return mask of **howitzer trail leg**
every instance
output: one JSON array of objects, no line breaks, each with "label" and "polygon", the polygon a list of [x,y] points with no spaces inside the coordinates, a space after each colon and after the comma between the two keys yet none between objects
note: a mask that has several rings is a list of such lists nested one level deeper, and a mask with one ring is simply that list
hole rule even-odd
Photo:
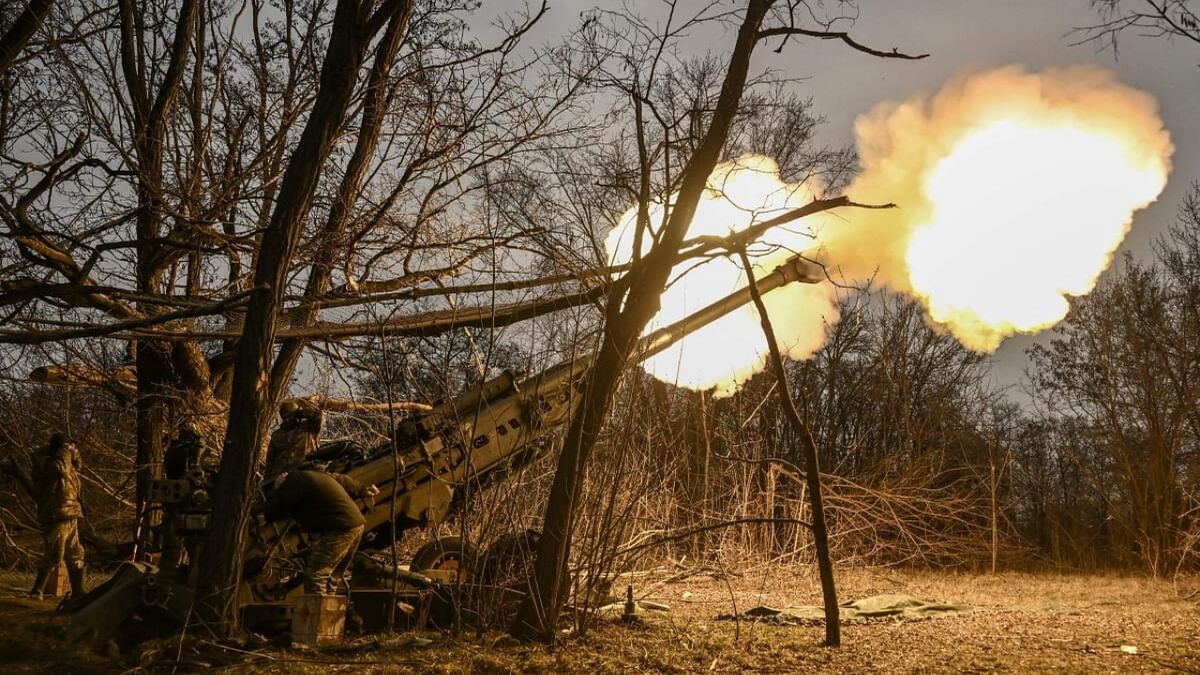
[{"label": "howitzer trail leg", "polygon": [[67,640],[73,642],[89,639],[107,640],[117,632],[124,621],[134,614],[141,602],[143,580],[152,568],[146,565],[137,563],[125,563],[111,579],[93,592],[94,597],[85,599],[86,604],[76,611],[69,619],[67,629]]}]

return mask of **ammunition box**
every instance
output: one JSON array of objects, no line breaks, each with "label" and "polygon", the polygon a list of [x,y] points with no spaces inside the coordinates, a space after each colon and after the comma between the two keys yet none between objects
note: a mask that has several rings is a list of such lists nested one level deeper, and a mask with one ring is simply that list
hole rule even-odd
[{"label": "ammunition box", "polygon": [[292,618],[292,642],[312,646],[327,644],[341,640],[344,635],[349,600],[346,596],[315,594],[305,594],[300,596],[294,606]]}]

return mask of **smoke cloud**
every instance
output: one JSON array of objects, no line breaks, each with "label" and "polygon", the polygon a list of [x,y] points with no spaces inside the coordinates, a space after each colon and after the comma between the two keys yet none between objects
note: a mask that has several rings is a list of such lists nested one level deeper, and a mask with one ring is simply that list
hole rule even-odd
[{"label": "smoke cloud", "polygon": [[[658,379],[692,389],[714,389],[714,396],[727,396],[765,366],[768,350],[755,307],[749,304],[713,322],[641,364],[642,368]],[[775,160],[762,156],[749,156],[718,166],[711,175],[686,238],[727,235],[811,202],[815,195],[810,185],[782,183]],[[834,289],[828,284],[813,285],[793,283],[762,296],[772,321],[782,351],[795,360],[807,359],[825,343],[826,327],[838,320]],[[745,273],[737,258],[718,257],[681,263],[674,270],[661,300],[661,309],[646,329],[647,333],[676,321],[747,285]],[[759,279],[799,252],[813,247],[813,240],[806,223],[801,222],[771,230],[747,251]],[[631,260],[637,209],[629,209],[605,241],[613,265]],[[650,221],[655,228],[664,221],[661,202],[651,206]],[[642,247],[648,252],[652,239],[648,235]]]},{"label": "smoke cloud", "polygon": [[[881,104],[857,120],[855,131],[861,170],[846,192],[855,202],[898,205],[890,210],[847,209],[814,216],[768,232],[751,252],[758,278],[797,253],[819,258],[835,277],[852,284],[872,279],[924,303],[932,326],[949,331],[966,347],[983,353],[995,350],[1007,336],[1047,329],[1067,315],[1069,297],[1089,293],[1128,231],[1133,213],[1156,199],[1166,182],[1173,148],[1152,96],[1119,83],[1107,69],[1084,67],[1029,73],[1016,66],[960,75],[937,92]],[[750,304],[690,336],[641,365],[657,379],[726,396],[765,366],[767,351],[755,308]],[[820,186],[783,183],[773,159],[753,156],[719,166],[713,173],[687,237],[728,234],[806,204],[822,192]],[[817,285],[790,284],[763,297],[782,346],[792,359],[807,359],[824,344],[827,328],[838,320],[835,288],[829,283]],[[737,259],[716,258],[682,263],[674,271],[660,311],[646,332],[673,322],[747,284]],[[617,265],[631,259],[636,211],[630,208],[606,242],[611,261]],[[663,205],[653,204],[650,222],[662,224]]]},{"label": "smoke cloud", "polygon": [[978,351],[994,351],[1005,337],[1046,329],[1065,317],[1068,297],[1090,292],[1127,232],[1134,212],[1155,200],[1165,184],[1173,148],[1152,96],[1119,83],[1111,72],[1094,66],[1028,73],[1015,66],[957,76],[935,94],[919,94],[901,103],[885,102],[857,120],[855,128],[861,171],[846,191],[855,201],[898,204],[895,210],[844,213],[846,220],[818,223],[822,259],[851,281],[875,277],[892,289],[919,298],[927,307],[931,321],[951,331],[965,346]]}]

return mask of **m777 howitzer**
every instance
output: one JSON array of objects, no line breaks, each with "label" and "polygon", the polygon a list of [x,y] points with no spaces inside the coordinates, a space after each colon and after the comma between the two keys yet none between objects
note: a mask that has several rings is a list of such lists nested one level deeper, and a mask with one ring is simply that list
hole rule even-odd
[{"label": "m777 howitzer", "polygon": [[[546,450],[548,437],[569,421],[581,398],[584,377],[594,360],[593,354],[554,366],[519,382],[508,372],[401,425],[393,442],[365,450],[354,444],[332,444],[321,448],[306,462],[308,467],[346,474],[380,490],[375,499],[358,500],[366,522],[360,552],[387,547],[394,533],[397,538],[410,529],[436,527],[456,512],[467,495],[503,477],[506,472],[529,462]],[[169,578],[150,563],[125,563],[110,580],[74,604],[67,635],[73,639],[114,636],[129,618],[183,625],[194,594],[187,582]],[[290,609],[289,597],[300,593],[304,555],[309,538],[289,520],[267,522],[256,516],[244,552],[244,575],[236,596],[248,626],[259,620],[278,620]],[[466,580],[475,569],[487,570],[487,559],[501,554],[512,542],[498,542],[478,564],[469,544],[452,536],[430,541],[415,554],[408,571],[392,570],[407,587],[421,589]],[[641,338],[631,358],[641,360],[663,351],[687,335],[750,302],[751,292],[745,287],[683,319]],[[204,480],[197,472],[180,481],[157,481],[151,492],[159,502],[176,505],[173,510],[186,515],[179,523],[195,541],[210,524],[202,514],[206,505]],[[761,294],[792,282],[818,283],[825,278],[822,270],[797,256],[756,282]]]}]

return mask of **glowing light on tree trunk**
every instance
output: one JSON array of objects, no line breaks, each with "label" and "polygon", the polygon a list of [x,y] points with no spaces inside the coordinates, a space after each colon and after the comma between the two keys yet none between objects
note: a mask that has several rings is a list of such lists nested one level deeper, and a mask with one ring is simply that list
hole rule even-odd
[{"label": "glowing light on tree trunk", "polygon": [[[746,305],[642,363],[642,368],[659,379],[693,389],[715,389],[715,396],[727,395],[764,366],[768,349],[753,305]],[[708,180],[708,187],[699,204],[686,238],[724,236],[808,203],[814,198],[810,187],[781,181],[776,163],[767,157],[751,156],[718,166]],[[825,342],[825,321],[836,322],[837,312],[831,285],[789,284],[763,296],[779,334],[780,346],[793,359],[807,358]],[[724,256],[678,264],[661,299],[662,308],[647,328],[647,332],[673,322],[746,285],[745,273],[737,259]],[[814,246],[806,223],[795,223],[769,232],[748,250],[757,277],[765,275],[796,253]],[[605,246],[614,265],[626,262],[632,257],[637,212],[631,207],[608,237]],[[643,252],[650,250],[653,236],[663,224],[664,205],[655,202],[650,209],[650,229],[642,243]]]}]

